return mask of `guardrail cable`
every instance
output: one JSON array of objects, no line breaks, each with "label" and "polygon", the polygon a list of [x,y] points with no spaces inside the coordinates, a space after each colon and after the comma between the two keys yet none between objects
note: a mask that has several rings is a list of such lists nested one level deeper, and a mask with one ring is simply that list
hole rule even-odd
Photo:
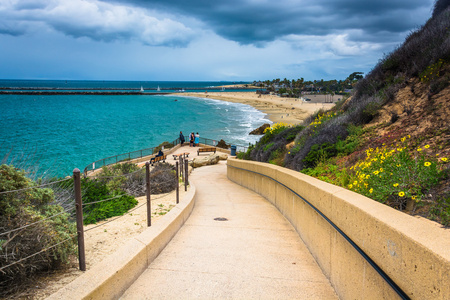
[{"label": "guardrail cable", "polygon": [[106,221],[103,223],[88,229],[84,230],[84,232],[87,232],[94,229],[105,225],[116,220],[121,218],[127,214],[132,212],[138,209],[147,204],[146,202],[142,204],[132,209],[131,209],[127,212],[120,216],[118,216],[113,219]]},{"label": "guardrail cable", "polygon": [[164,195],[156,198],[152,197],[155,195],[153,193],[151,200],[152,201],[157,200],[163,198],[176,192],[176,190],[174,190],[168,193],[162,194]]},{"label": "guardrail cable", "polygon": [[106,199],[96,201],[92,202],[84,202],[82,206],[84,207],[87,206],[94,204],[110,201],[115,199],[120,198],[124,196],[126,196],[129,194],[123,194],[119,195]]},{"label": "guardrail cable", "polygon": [[[142,204],[129,210],[129,211],[120,216],[118,216],[113,219],[107,221],[103,223],[88,229],[84,230],[84,232],[88,232],[89,231],[107,224],[116,220],[126,215],[127,214],[132,212],[142,207],[147,204],[146,202]],[[164,196],[161,196],[157,198],[152,198],[151,201],[152,202],[170,195],[176,192],[176,190],[172,191],[172,192],[164,194]]]},{"label": "guardrail cable", "polygon": [[44,184],[37,186],[25,188],[16,190],[4,191],[0,192],[0,194],[3,194],[16,192],[28,190],[33,189],[39,188],[54,184],[62,182],[71,180],[71,178],[68,178],[61,180]]},{"label": "guardrail cable", "polygon": [[114,179],[120,177],[128,177],[136,174],[140,172],[145,172],[145,168],[141,168],[133,172],[125,174],[118,175],[106,176],[100,174],[95,176],[89,177],[92,179]]},{"label": "guardrail cable", "polygon": [[63,243],[67,242],[67,241],[76,237],[76,234],[73,234],[72,236],[58,243],[41,250],[35,253],[21,259],[8,265],[0,267],[0,271],[1,271],[7,268],[23,261],[30,258],[35,256],[41,253],[49,250]]},{"label": "guardrail cable", "polygon": [[[65,213],[69,213],[70,216],[70,210],[68,211],[63,211],[54,215],[50,216],[40,220],[23,226],[6,232],[0,233],[0,236],[9,234],[26,228],[40,223],[47,220],[54,218]],[[75,208],[71,209],[74,210],[75,210]]]},{"label": "guardrail cable", "polygon": [[281,185],[290,191],[295,195],[301,199],[307,204],[331,225],[344,239],[348,241],[353,248],[369,263],[374,269],[397,294],[397,295],[403,299],[410,299],[408,295],[382,270],[360,247],[335,224],[317,208],[311,203],[303,197],[293,190],[284,184],[273,178],[267,175],[257,172],[233,166],[229,165],[229,167],[246,171],[252,173],[260,175],[268,178]]}]

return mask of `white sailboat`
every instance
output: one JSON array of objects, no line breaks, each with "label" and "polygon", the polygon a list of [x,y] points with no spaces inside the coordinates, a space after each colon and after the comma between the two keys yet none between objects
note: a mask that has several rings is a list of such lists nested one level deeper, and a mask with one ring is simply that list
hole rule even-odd
[{"label": "white sailboat", "polygon": [[159,85],[158,84],[157,90],[159,93],[160,89]]},{"label": "white sailboat", "polygon": [[144,92],[144,90],[142,86],[141,85],[140,92]]}]

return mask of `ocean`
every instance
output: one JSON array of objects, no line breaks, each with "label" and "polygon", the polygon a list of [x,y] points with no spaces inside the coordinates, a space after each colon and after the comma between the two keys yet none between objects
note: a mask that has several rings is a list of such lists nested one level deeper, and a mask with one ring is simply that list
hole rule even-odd
[{"label": "ocean", "polygon": [[[223,139],[233,144],[246,146],[257,141],[260,136],[250,136],[249,132],[265,123],[270,123],[263,113],[247,105],[210,99],[169,95],[153,95],[144,93],[140,95],[0,95],[0,161],[6,157],[20,161],[24,155],[39,167],[39,174],[53,176],[64,176],[71,175],[74,168],[82,170],[89,164],[97,160],[116,155],[156,146],[165,141],[171,142],[178,138],[180,130],[187,136],[191,132],[198,132],[201,137],[217,140]],[[182,88],[187,91],[191,88],[200,88],[231,84],[230,82],[147,82],[93,81],[22,81],[0,80],[0,88],[93,89],[139,89],[142,85],[144,89],[167,88]]]}]

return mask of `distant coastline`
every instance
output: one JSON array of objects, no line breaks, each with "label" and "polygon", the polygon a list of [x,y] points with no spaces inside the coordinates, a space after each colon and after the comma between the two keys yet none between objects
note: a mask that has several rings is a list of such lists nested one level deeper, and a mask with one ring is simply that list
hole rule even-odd
[{"label": "distant coastline", "polygon": [[311,102],[306,103],[297,98],[283,98],[273,95],[259,95],[254,92],[204,92],[200,93],[176,93],[171,95],[175,95],[189,97],[196,97],[213,99],[249,105],[262,112],[265,113],[272,122],[277,123],[281,122],[291,125],[295,125],[301,123],[307,118],[315,112],[321,109],[327,110],[334,106],[334,103],[325,103],[325,95],[309,95]]},{"label": "distant coastline", "polygon": [[59,88],[37,87],[0,87],[0,94],[7,95],[162,95],[171,94],[175,92],[181,92],[187,90],[188,92],[197,91],[220,91],[226,87],[229,89],[238,90],[255,90],[257,87],[247,87],[244,85],[234,85],[232,86],[197,87],[189,87],[185,88],[177,87],[163,87],[153,88],[155,87],[147,88],[142,91],[135,88]]}]

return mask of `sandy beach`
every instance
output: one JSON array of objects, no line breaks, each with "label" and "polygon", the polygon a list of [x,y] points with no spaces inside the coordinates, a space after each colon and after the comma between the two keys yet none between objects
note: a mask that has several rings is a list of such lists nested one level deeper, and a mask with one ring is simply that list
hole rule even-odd
[{"label": "sandy beach", "polygon": [[[208,98],[232,102],[246,104],[251,106],[267,114],[267,116],[272,122],[277,123],[282,122],[291,125],[299,124],[309,116],[315,112],[321,109],[327,110],[334,106],[334,103],[324,103],[331,100],[324,95],[305,95],[312,100],[309,102],[305,102],[297,98],[283,98],[273,95],[259,95],[254,92],[199,92],[197,93],[185,93],[173,94],[175,95]],[[332,99],[336,102],[341,96],[336,96]]]}]

